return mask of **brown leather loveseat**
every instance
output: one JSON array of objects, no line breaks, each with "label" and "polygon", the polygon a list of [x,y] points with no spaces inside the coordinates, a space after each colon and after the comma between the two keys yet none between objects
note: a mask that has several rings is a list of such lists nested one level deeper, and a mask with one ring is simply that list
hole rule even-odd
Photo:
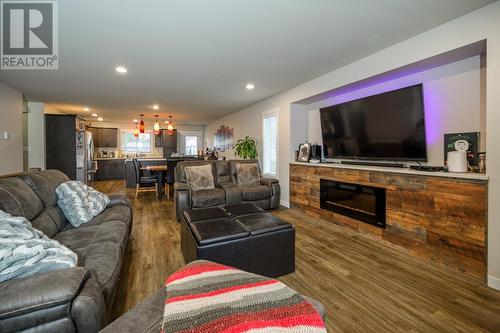
[{"label": "brown leather loveseat", "polygon": [[[280,203],[280,189],[279,180],[272,178],[262,177],[259,169],[259,179],[258,183],[247,185],[239,184],[238,179],[238,164],[258,164],[258,160],[232,160],[228,161],[184,161],[178,163],[175,174],[174,195],[176,214],[177,219],[180,221],[183,212],[188,209],[196,209],[221,206],[229,206],[244,203],[252,203],[264,209],[271,209],[278,208]],[[185,168],[191,166],[202,166],[210,164],[214,181],[214,188],[194,191],[187,182]]]}]

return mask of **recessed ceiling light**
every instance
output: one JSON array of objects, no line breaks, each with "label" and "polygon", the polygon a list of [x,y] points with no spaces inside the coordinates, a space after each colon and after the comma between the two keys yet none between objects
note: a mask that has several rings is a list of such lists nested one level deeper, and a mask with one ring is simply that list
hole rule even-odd
[{"label": "recessed ceiling light", "polygon": [[84,106],[83,111],[90,111],[90,108],[86,107],[85,108]]},{"label": "recessed ceiling light", "polygon": [[96,117],[99,115],[95,113],[92,113],[91,115],[92,117]]},{"label": "recessed ceiling light", "polygon": [[249,90],[253,90],[255,87],[255,85],[251,83],[249,83],[246,85],[246,89]]},{"label": "recessed ceiling light", "polygon": [[115,68],[116,72],[124,74],[125,73],[127,73],[128,69],[123,66],[118,66]]},{"label": "recessed ceiling light", "polygon": [[153,109],[158,110],[159,109],[159,105],[158,104],[154,104],[152,107]]},{"label": "recessed ceiling light", "polygon": [[103,121],[103,119],[104,118],[100,117],[96,119],[99,121]]}]

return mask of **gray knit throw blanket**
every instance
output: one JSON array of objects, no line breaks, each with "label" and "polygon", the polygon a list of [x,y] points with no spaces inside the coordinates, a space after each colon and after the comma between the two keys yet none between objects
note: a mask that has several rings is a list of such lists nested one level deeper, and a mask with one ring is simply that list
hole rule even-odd
[{"label": "gray knit throw blanket", "polygon": [[55,191],[58,198],[58,205],[61,209],[68,220],[74,227],[78,227],[82,224],[86,223],[90,221],[104,210],[109,202],[108,196],[102,193],[97,191],[91,187],[78,181],[68,181],[58,186]]},{"label": "gray knit throw blanket", "polygon": [[40,231],[32,227],[31,223],[23,217],[14,217],[0,210],[0,282],[6,281],[11,279],[29,276],[38,273],[73,267],[77,266],[77,255],[72,251],[58,242],[49,238]]}]

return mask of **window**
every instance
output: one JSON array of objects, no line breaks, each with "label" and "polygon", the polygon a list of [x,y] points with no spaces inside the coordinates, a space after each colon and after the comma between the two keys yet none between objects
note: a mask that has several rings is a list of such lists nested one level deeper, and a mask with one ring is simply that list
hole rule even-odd
[{"label": "window", "polygon": [[276,109],[264,113],[263,118],[263,173],[268,175],[277,176],[277,169],[278,147],[278,110]]},{"label": "window", "polygon": [[180,132],[180,140],[181,144],[180,146],[182,155],[193,156],[198,155],[198,149],[202,148],[202,132]]},{"label": "window", "polygon": [[151,134],[150,132],[142,133],[136,138],[132,131],[122,131],[122,145],[123,151],[129,152],[148,153],[152,153],[152,145]]}]

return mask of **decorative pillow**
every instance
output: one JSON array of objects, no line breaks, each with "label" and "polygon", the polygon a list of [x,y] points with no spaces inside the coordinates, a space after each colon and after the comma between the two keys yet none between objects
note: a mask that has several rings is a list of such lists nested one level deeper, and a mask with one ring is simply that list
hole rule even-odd
[{"label": "decorative pillow", "polygon": [[185,167],[186,181],[187,183],[192,189],[194,191],[209,189],[214,189],[214,179],[212,171],[212,165],[204,165],[200,166],[189,166]]},{"label": "decorative pillow", "polygon": [[78,227],[82,224],[86,223],[90,221],[104,210],[109,202],[108,196],[78,181],[68,181],[58,186],[55,191],[58,198],[58,205],[61,209],[68,220],[74,227]]},{"label": "decorative pillow", "polygon": [[236,176],[237,184],[246,186],[247,185],[260,185],[260,174],[259,167],[257,163],[236,163]]},{"label": "decorative pillow", "polygon": [[162,333],[173,332],[203,332],[207,333],[226,332],[280,332],[309,333],[327,333],[320,315],[313,306],[300,295],[280,281],[249,273],[216,263],[201,260],[192,262],[169,277],[166,282],[166,296],[162,329]]},{"label": "decorative pillow", "polygon": [[0,210],[0,282],[6,281],[11,279],[29,276],[38,273],[67,268],[77,267],[77,255],[72,251],[55,240],[50,239],[40,231],[32,227],[31,223],[23,217],[14,217]]}]

